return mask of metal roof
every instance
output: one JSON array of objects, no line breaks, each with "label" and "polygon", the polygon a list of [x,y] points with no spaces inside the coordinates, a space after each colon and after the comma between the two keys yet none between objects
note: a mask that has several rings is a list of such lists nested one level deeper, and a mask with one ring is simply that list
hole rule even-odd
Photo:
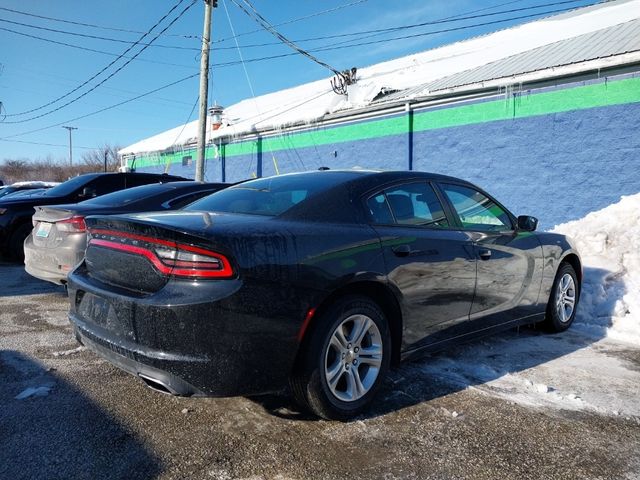
[{"label": "metal roof", "polygon": [[404,90],[398,91],[380,98],[375,102],[389,102],[428,96],[429,94],[443,90],[539,71],[555,67],[564,66],[633,52],[640,51],[640,18],[627,22],[543,46],[446,77]]}]

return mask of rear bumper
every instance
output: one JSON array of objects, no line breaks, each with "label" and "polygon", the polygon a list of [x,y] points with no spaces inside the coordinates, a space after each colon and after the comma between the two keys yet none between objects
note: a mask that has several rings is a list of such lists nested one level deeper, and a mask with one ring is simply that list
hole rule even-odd
[{"label": "rear bumper", "polygon": [[236,280],[220,282],[168,282],[166,286],[154,294],[138,295],[109,286],[80,273],[84,269],[82,265],[69,276],[68,291],[71,304],[69,319],[74,326],[78,339],[90,349],[118,367],[143,379],[150,386],[167,393],[186,396],[210,396],[221,397],[258,394],[280,391],[285,388],[298,347],[296,336],[300,324],[290,318],[265,318],[265,309],[248,311],[242,283]]},{"label": "rear bumper", "polygon": [[92,351],[119,368],[140,378],[152,388],[161,392],[181,396],[206,396],[211,393],[203,392],[183,379],[177,372],[186,372],[190,374],[201,369],[207,359],[183,357],[164,358],[163,352],[153,351],[149,349],[143,350],[134,345],[117,343],[108,340],[107,336],[91,329],[76,316],[70,315],[71,321],[74,325],[75,334],[78,341]]},{"label": "rear bumper", "polygon": [[76,245],[61,245],[55,248],[45,248],[34,245],[33,239],[33,235],[29,235],[25,241],[24,246],[25,262],[25,270],[31,275],[37,278],[58,284],[62,284],[66,283],[68,274],[75,266],[81,262],[84,256],[84,248]]}]

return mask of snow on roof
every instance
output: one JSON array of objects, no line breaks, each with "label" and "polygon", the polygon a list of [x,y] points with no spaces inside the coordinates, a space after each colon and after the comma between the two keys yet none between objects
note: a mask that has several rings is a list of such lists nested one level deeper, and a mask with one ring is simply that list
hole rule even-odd
[{"label": "snow on roof", "polygon": [[59,182],[39,181],[19,181],[7,186],[16,187],[27,187],[42,188],[46,188],[53,187],[59,185]]},{"label": "snow on roof", "polygon": [[[440,47],[359,69],[357,73],[357,83],[349,87],[348,96],[339,96],[332,92],[327,78],[254,98],[246,99],[226,108],[223,115],[223,126],[214,132],[207,126],[207,143],[218,137],[241,135],[265,128],[277,128],[300,122],[312,122],[331,112],[367,106],[384,90],[398,91],[415,87],[547,45],[610,27],[640,18],[640,0],[619,0],[582,8]],[[197,136],[197,121],[193,121],[131,145],[119,151],[120,155],[166,150],[171,147],[194,143]]]}]

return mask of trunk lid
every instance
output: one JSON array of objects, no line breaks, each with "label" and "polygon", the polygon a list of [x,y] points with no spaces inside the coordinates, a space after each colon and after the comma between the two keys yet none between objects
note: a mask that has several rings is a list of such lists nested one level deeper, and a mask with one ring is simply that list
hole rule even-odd
[{"label": "trunk lid", "polygon": [[[69,234],[85,234],[81,227],[81,223],[74,220],[75,227],[69,228],[72,224],[68,222],[75,217],[79,218],[74,210],[62,207],[55,207],[37,206],[32,218],[32,222],[34,227],[32,236],[34,245],[43,248],[57,248]],[[61,226],[60,222],[65,222],[64,227]]]},{"label": "trunk lid", "polygon": [[220,215],[197,212],[183,212],[178,214],[143,214],[127,216],[90,216],[86,221],[89,232],[89,242],[85,256],[87,274],[101,282],[143,293],[152,293],[162,288],[171,277],[182,277],[194,280],[203,279],[230,278],[234,275],[229,251],[214,233],[223,224],[230,225],[231,219],[222,220]]}]

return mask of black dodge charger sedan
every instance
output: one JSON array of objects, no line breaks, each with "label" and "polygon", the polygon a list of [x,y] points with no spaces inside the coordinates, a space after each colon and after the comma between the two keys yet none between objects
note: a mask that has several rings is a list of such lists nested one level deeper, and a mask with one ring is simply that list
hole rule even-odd
[{"label": "black dodge charger sedan", "polygon": [[121,368],[138,376],[154,389],[177,395],[235,396],[279,391],[289,385],[299,404],[324,418],[347,419],[359,413],[371,402],[390,366],[401,360],[514,326],[542,322],[553,332],[567,329],[575,317],[582,274],[581,261],[571,241],[563,235],[534,232],[538,220],[528,216],[515,217],[487,193],[469,183],[455,178],[419,172],[319,171],[253,180],[215,193],[177,212],[87,217],[90,238],[85,259],[69,276],[70,317],[79,341]]}]

